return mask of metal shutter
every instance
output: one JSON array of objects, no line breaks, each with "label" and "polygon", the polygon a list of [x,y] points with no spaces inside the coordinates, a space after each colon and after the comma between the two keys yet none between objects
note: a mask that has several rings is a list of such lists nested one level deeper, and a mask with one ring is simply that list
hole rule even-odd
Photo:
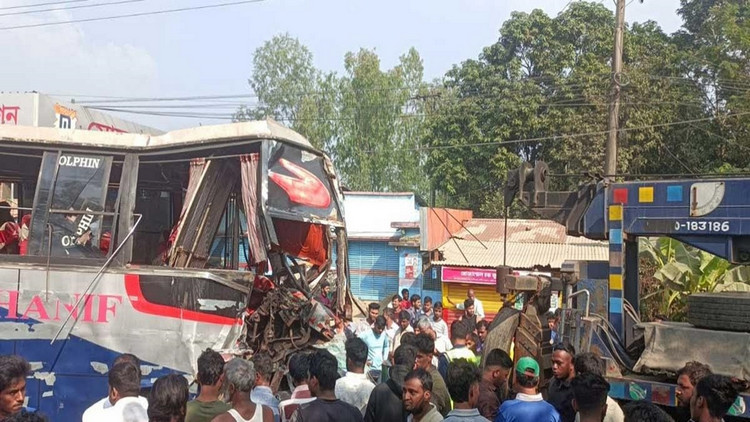
[{"label": "metal shutter", "polygon": [[398,288],[399,258],[398,252],[386,242],[349,240],[349,256],[351,276],[351,287],[353,295],[363,300],[380,300],[388,295],[394,294]]}]

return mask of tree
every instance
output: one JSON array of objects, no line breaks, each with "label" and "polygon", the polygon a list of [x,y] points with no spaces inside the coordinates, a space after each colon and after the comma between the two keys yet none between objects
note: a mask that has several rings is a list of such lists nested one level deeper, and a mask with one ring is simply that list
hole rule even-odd
[{"label": "tree", "polygon": [[380,58],[371,50],[363,49],[356,53],[348,53],[345,58],[345,75],[341,78],[339,88],[340,98],[336,141],[330,147],[337,166],[342,170],[344,183],[351,189],[381,191],[412,190],[423,195],[425,185],[418,146],[421,123],[421,105],[415,102],[415,97],[422,89],[422,61],[415,49],[400,58],[399,66],[387,71],[380,70]]},{"label": "tree", "polygon": [[[537,9],[529,13],[514,12],[500,29],[497,42],[484,48],[478,57],[453,66],[442,79],[431,84],[424,83],[421,59],[415,50],[408,51],[393,69],[382,69],[377,53],[365,49],[346,55],[344,75],[326,74],[314,68],[309,50],[287,34],[275,37],[256,51],[251,86],[258,96],[258,105],[238,112],[239,119],[272,116],[293,127],[332,155],[346,185],[357,190],[414,190],[426,196],[432,190],[442,205],[471,208],[479,216],[498,217],[504,212],[500,200],[506,172],[523,161],[547,160],[552,173],[576,174],[601,172],[612,79],[622,86],[617,173],[640,174],[730,172],[748,167],[745,158],[750,150],[750,110],[750,6],[743,0],[682,0],[683,29],[673,35],[666,34],[652,21],[626,27],[623,73],[611,76],[613,13],[598,2],[574,2],[554,18]],[[581,180],[575,177],[552,178],[552,189],[574,189]]]},{"label": "tree", "polygon": [[683,28],[676,35],[676,39],[687,53],[682,57],[686,71],[685,81],[699,87],[702,93],[702,103],[710,115],[717,118],[709,122],[697,125],[703,133],[711,139],[710,154],[716,157],[714,164],[743,169],[747,164],[744,158],[750,151],[750,121],[745,113],[750,109],[750,96],[747,91],[750,86],[750,24],[750,6],[744,0],[682,0],[679,12],[684,21]]},{"label": "tree", "polygon": [[235,120],[248,120],[272,118],[306,135],[315,147],[323,147],[333,135],[330,120],[324,119],[328,114],[322,115],[318,114],[331,112],[335,102],[335,76],[331,74],[324,75],[314,67],[312,54],[307,47],[288,34],[280,34],[266,42],[254,52],[252,76],[248,81],[257,99],[257,106],[242,106],[235,115]]},{"label": "tree", "polygon": [[256,50],[253,57],[253,71],[249,83],[258,100],[256,105],[241,107],[235,115],[235,120],[273,118],[306,136],[314,146],[324,149],[332,156],[345,185],[351,189],[383,191],[407,190],[425,194],[428,184],[423,172],[423,156],[419,148],[424,119],[422,102],[419,98],[425,91],[422,60],[414,48],[401,57],[397,66],[385,71],[380,69],[380,59],[374,51],[364,49],[344,56],[345,74],[325,73],[314,67],[312,53],[298,40],[285,33],[273,37]]},{"label": "tree", "polygon": [[[534,161],[539,159],[547,161],[553,173],[599,172],[602,168],[610,90],[613,13],[599,3],[575,2],[554,19],[538,9],[528,13],[514,13],[503,25],[497,42],[485,48],[478,59],[466,61],[448,71],[440,86],[441,100],[429,110],[424,142],[430,146],[428,171],[435,188],[463,206],[470,206],[481,216],[499,216],[498,191],[503,185],[506,170],[515,166],[520,159]],[[711,169],[717,161],[700,150],[707,137],[700,128],[671,123],[705,118],[708,114],[701,105],[701,90],[691,84],[673,83],[686,75],[680,45],[651,21],[626,28],[624,73],[616,76],[623,88],[618,151],[618,173],[673,173]],[[553,180],[553,189],[572,189],[580,182],[576,177]],[[477,189],[484,189],[479,195],[472,192]]]}]

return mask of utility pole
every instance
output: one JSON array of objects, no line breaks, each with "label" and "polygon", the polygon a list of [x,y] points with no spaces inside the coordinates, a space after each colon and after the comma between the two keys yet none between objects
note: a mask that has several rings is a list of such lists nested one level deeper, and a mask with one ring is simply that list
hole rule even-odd
[{"label": "utility pole", "polygon": [[604,175],[615,175],[616,171],[618,120],[620,100],[623,45],[624,22],[625,8],[625,0],[617,0],[616,11],[616,23],[614,41],[614,49],[612,61],[611,101],[609,109],[608,137],[605,147],[605,156]]}]

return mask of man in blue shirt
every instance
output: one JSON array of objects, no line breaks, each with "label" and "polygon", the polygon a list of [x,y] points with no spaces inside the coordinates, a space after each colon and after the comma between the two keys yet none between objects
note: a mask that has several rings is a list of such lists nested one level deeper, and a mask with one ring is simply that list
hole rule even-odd
[{"label": "man in blue shirt", "polygon": [[559,318],[555,313],[550,311],[546,313],[546,317],[549,329],[550,329],[550,344],[556,344],[560,342],[560,337],[558,332]]},{"label": "man in blue shirt", "polygon": [[517,392],[516,399],[506,401],[501,405],[495,422],[560,422],[560,417],[556,409],[550,404],[544,401],[541,394],[537,392],[539,381],[540,369],[538,364],[532,357],[521,357],[517,363],[514,384],[514,388]]},{"label": "man in blue shirt", "polygon": [[271,358],[267,353],[259,352],[254,355],[252,359],[256,372],[255,385],[251,392],[250,397],[253,403],[266,406],[272,410],[275,422],[280,422],[279,404],[280,402],[273,392],[270,386],[274,371],[274,364]]},{"label": "man in blue shirt", "polygon": [[368,363],[370,367],[369,376],[377,383],[379,382],[382,369],[383,361],[388,358],[389,348],[388,336],[384,332],[386,324],[386,319],[382,316],[378,316],[375,321],[371,329],[360,334],[359,337],[366,343],[368,350]]}]

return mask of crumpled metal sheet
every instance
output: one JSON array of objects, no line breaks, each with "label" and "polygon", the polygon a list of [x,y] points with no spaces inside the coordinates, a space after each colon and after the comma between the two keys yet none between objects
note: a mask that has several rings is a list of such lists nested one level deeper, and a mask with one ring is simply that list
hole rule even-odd
[{"label": "crumpled metal sheet", "polygon": [[700,329],[686,323],[664,322],[641,323],[637,326],[644,330],[645,349],[634,368],[635,372],[660,371],[676,372],[689,361],[698,361],[709,365],[714,373],[743,379],[750,380],[750,333]]},{"label": "crumpled metal sheet", "polygon": [[268,353],[275,362],[286,361],[287,357],[297,351],[303,350],[319,341],[329,341],[333,336],[332,326],[335,318],[332,311],[313,299],[309,299],[302,291],[286,287],[270,286],[269,290],[256,289],[250,299],[251,304],[259,300],[261,304],[246,317],[245,332],[246,343],[253,352],[263,351]]}]

